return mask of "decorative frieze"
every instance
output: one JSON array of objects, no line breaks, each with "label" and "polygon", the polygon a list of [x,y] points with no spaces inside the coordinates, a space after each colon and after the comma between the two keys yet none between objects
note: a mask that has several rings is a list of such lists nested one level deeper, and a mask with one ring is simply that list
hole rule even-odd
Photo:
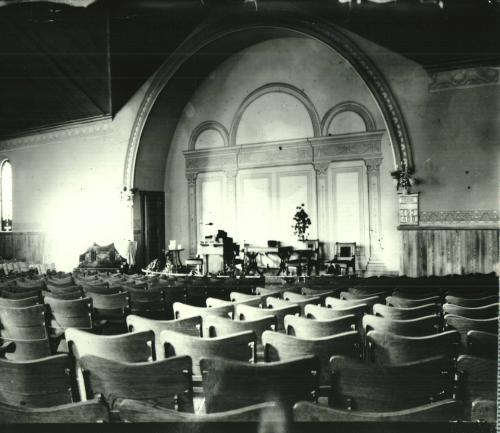
[{"label": "decorative frieze", "polygon": [[458,88],[464,88],[495,84],[499,84],[499,68],[485,67],[475,67],[477,68],[458,69],[450,71],[443,71],[434,73],[430,75],[429,87],[429,91],[433,92]]},{"label": "decorative frieze", "polygon": [[447,210],[443,211],[420,211],[420,226],[454,226],[458,227],[477,226],[490,226],[495,228],[499,228],[499,214],[498,210]]}]

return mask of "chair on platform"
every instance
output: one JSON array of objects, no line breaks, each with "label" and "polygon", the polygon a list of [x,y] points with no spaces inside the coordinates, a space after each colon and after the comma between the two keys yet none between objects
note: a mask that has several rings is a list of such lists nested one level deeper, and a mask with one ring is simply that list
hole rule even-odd
[{"label": "chair on platform", "polygon": [[481,331],[472,330],[467,332],[467,353],[473,356],[481,357],[491,359],[498,359],[498,334]]},{"label": "chair on platform", "polygon": [[446,422],[459,419],[462,409],[461,403],[451,399],[447,399],[439,402],[426,404],[408,409],[397,411],[372,412],[344,410],[331,408],[308,402],[300,402],[296,404],[293,409],[293,418],[295,422],[358,422],[362,423],[371,422],[417,422],[421,423],[430,422]]},{"label": "chair on platform", "polygon": [[73,369],[70,357],[64,353],[39,359],[26,361],[9,361],[0,359],[0,382],[1,386],[0,403],[16,406],[35,407],[49,407],[74,402],[71,373]]},{"label": "chair on platform", "polygon": [[431,304],[442,304],[441,296],[433,296],[425,298],[417,299],[412,299],[404,298],[396,296],[388,296],[386,299],[386,305],[401,308],[411,308],[424,305]]},{"label": "chair on platform", "polygon": [[451,314],[471,319],[485,319],[494,318],[498,317],[499,307],[498,303],[485,306],[475,307],[464,307],[452,304],[445,303],[442,307],[444,314]]},{"label": "chair on platform", "polygon": [[310,356],[292,360],[268,363],[253,364],[218,358],[201,359],[200,364],[203,377],[203,384],[206,412],[211,413],[230,410],[271,401],[276,403],[288,412],[295,402],[303,400],[313,401],[317,399],[319,389],[318,374],[320,366],[318,358]]},{"label": "chair on platform", "polygon": [[415,319],[432,315],[439,317],[441,309],[439,305],[435,304],[428,304],[415,307],[405,308],[394,307],[386,305],[380,304],[373,304],[373,314],[377,316],[383,317],[395,320],[406,320]]},{"label": "chair on platform", "polygon": [[371,315],[365,315],[362,321],[365,332],[372,330],[378,331],[384,333],[391,333],[403,336],[424,336],[434,334],[436,334],[440,329],[439,317],[433,315],[415,319],[403,320],[397,320]]},{"label": "chair on platform", "polygon": [[349,243],[345,242],[335,242],[335,253],[334,258],[329,263],[335,264],[346,267],[346,274],[350,274],[351,272],[348,270],[352,269],[352,275],[356,273],[356,242]]},{"label": "chair on platform", "polygon": [[234,306],[234,316],[235,320],[254,320],[273,315],[276,319],[277,331],[284,331],[284,317],[288,314],[293,314],[300,315],[301,310],[299,306],[295,304],[291,304],[283,307],[275,308],[260,308],[238,304]]},{"label": "chair on platform", "polygon": [[70,353],[77,359],[87,355],[92,355],[111,360],[126,362],[142,362],[151,361],[155,358],[152,347],[154,340],[154,333],[151,331],[140,331],[116,335],[97,335],[84,331],[70,328],[65,331],[65,335]]},{"label": "chair on platform", "polygon": [[464,354],[467,350],[467,333],[472,330],[498,334],[498,317],[494,317],[489,319],[471,319],[451,314],[447,314],[445,317],[446,327],[450,329],[454,329],[460,333],[461,341],[460,349]]},{"label": "chair on platform", "polygon": [[407,409],[434,401],[452,397],[454,390],[454,364],[451,359],[437,358],[396,365],[381,365],[356,361],[342,356],[333,356],[330,361],[330,366],[332,374],[332,391],[329,403],[333,407],[355,411],[391,411]]},{"label": "chair on platform", "polygon": [[458,357],[457,364],[458,383],[457,398],[464,402],[464,413],[465,419],[471,419],[472,402],[477,399],[496,400],[497,396],[497,382],[498,360],[486,359],[468,355],[462,355]]},{"label": "chair on platform", "polygon": [[86,399],[93,398],[99,394],[103,396],[110,408],[114,409],[114,404],[122,399],[133,399],[147,402],[167,408],[189,412],[193,412],[193,394],[191,378],[192,374],[191,359],[187,356],[179,356],[153,362],[135,363],[129,363],[109,360],[91,355],[86,355],[79,360],[85,381]]},{"label": "chair on platform", "polygon": [[281,420],[282,415],[277,409],[277,405],[272,402],[268,402],[240,408],[227,411],[207,414],[182,412],[150,405],[140,401],[125,399],[115,406],[119,417],[122,422],[142,423],[161,422],[190,422],[197,426],[203,427],[205,423],[248,422],[258,422],[265,425],[266,422],[275,422]]},{"label": "chair on platform", "polygon": [[264,347],[264,357],[266,362],[282,361],[292,359],[303,356],[314,355],[318,357],[320,361],[320,386],[326,386],[330,385],[330,376],[331,374],[329,364],[330,358],[334,355],[343,355],[351,357],[353,359],[359,359],[361,355],[361,342],[359,334],[354,331],[350,331],[325,337],[306,339],[271,331],[265,331],[262,336],[262,340]]},{"label": "chair on platform", "polygon": [[452,358],[456,356],[458,344],[460,339],[459,333],[455,331],[448,331],[428,336],[418,337],[412,337],[400,336],[395,334],[376,331],[370,331],[367,335],[367,339],[371,356],[376,363],[383,365],[394,365],[403,363],[414,362],[440,356],[448,358]]},{"label": "chair on platform", "polygon": [[109,422],[109,413],[107,408],[103,403],[96,399],[87,401],[60,405],[52,407],[37,408],[33,408],[0,404],[0,419],[2,424],[30,424],[34,423],[38,424],[43,423],[98,423]]},{"label": "chair on platform", "polygon": [[489,295],[481,297],[473,298],[467,298],[449,295],[445,296],[445,302],[450,304],[457,305],[463,307],[467,307],[471,308],[476,307],[480,307],[489,305],[494,304],[499,302],[499,295]]},{"label": "chair on platform", "polygon": [[345,332],[356,330],[356,316],[352,315],[348,315],[328,320],[319,320],[292,315],[286,315],[284,319],[284,325],[286,333],[295,337],[308,339],[325,337]]},{"label": "chair on platform", "polygon": [[250,331],[246,331],[234,334],[211,338],[206,338],[196,337],[172,331],[163,331],[160,335],[160,341],[164,348],[164,352],[162,355],[158,354],[159,359],[175,356],[189,356],[192,360],[192,369],[195,381],[199,381],[201,376],[200,365],[200,358],[217,357],[221,357],[241,361],[252,362],[256,362],[256,336],[254,332]]}]

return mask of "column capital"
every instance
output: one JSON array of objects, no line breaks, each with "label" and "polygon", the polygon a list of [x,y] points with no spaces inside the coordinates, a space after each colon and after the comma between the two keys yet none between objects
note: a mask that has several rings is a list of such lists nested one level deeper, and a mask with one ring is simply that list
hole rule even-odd
[{"label": "column capital", "polygon": [[235,180],[237,176],[238,172],[238,170],[236,169],[228,169],[224,171],[227,179]]},{"label": "column capital", "polygon": [[367,168],[368,173],[378,172],[381,164],[383,160],[383,158],[368,158],[370,159],[365,159],[365,163]]},{"label": "column capital", "polygon": [[198,173],[186,173],[186,176],[188,183],[189,186],[194,186],[196,185],[196,181]]},{"label": "column capital", "polygon": [[325,176],[327,175],[327,171],[330,165],[330,162],[317,162],[313,164],[317,176]]}]

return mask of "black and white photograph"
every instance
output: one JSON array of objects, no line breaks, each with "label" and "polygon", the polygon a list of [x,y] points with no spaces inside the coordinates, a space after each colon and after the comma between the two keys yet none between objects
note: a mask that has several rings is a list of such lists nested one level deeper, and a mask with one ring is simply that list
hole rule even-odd
[{"label": "black and white photograph", "polygon": [[498,429],[500,133],[500,0],[0,0],[0,432],[238,432],[275,433],[298,432],[494,432]]}]

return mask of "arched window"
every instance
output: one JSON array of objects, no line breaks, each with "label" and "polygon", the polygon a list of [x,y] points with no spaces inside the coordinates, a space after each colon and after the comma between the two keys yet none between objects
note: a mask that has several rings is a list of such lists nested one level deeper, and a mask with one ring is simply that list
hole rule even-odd
[{"label": "arched window", "polygon": [[0,191],[1,223],[1,231],[12,231],[12,168],[11,164],[9,160],[5,160],[1,163],[0,170]]}]

